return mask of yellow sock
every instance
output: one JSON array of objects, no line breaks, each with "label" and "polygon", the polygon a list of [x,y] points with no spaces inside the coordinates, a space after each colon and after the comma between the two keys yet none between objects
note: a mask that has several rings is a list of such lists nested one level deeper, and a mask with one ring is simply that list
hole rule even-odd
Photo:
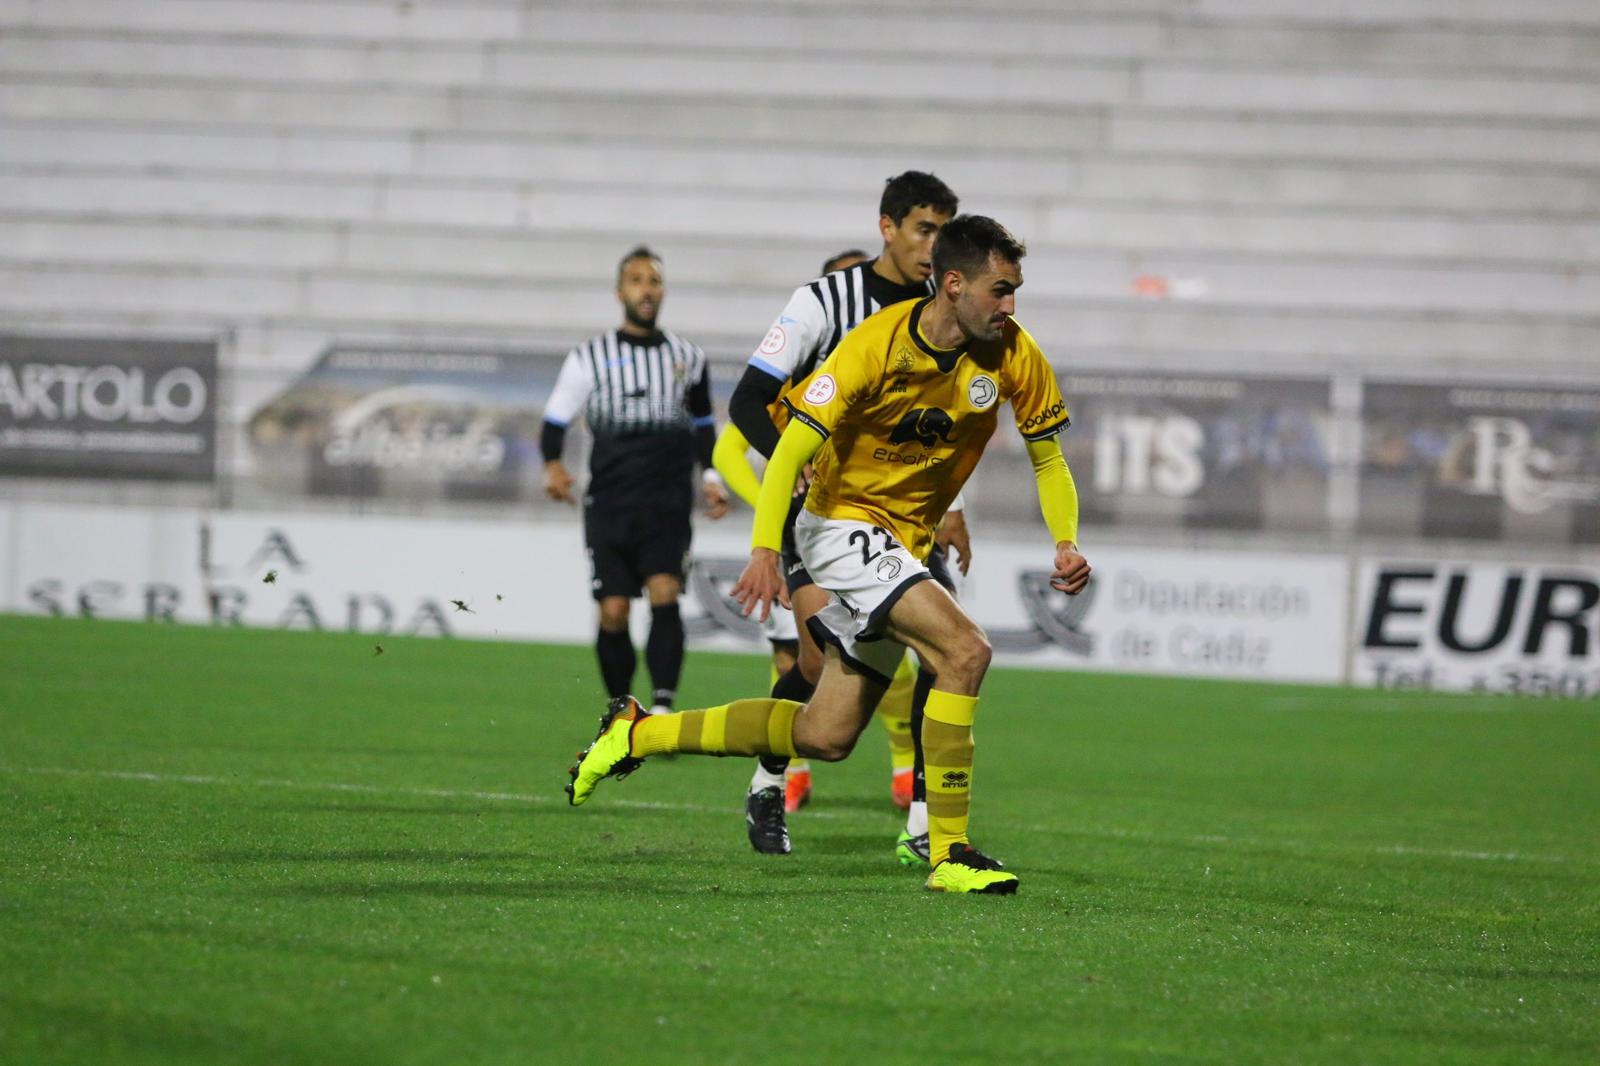
[{"label": "yellow sock", "polygon": [[930,692],[924,714],[923,739],[930,841],[930,864],[936,866],[947,858],[952,844],[966,841],[974,754],[973,726],[977,697],[957,695],[935,689]]},{"label": "yellow sock", "polygon": [[633,725],[629,754],[639,757],[670,753],[722,755],[795,755],[791,730],[795,715],[803,705],[794,701],[764,697],[737,701],[708,709],[647,716]]},{"label": "yellow sock", "polygon": [[915,752],[911,729],[911,707],[916,679],[916,672],[908,655],[902,659],[890,685],[878,705],[877,714],[888,736],[892,769],[896,772],[912,770],[914,764]]}]

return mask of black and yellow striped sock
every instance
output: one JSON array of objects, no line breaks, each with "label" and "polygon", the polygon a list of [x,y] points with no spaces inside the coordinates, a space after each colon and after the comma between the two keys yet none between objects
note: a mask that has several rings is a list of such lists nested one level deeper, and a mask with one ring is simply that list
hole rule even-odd
[{"label": "black and yellow striped sock", "polygon": [[892,771],[896,773],[912,770],[914,761],[914,745],[911,729],[912,703],[916,674],[909,657],[904,657],[880,703],[876,713],[888,736]]},{"label": "black and yellow striped sock", "polygon": [[648,716],[633,725],[629,754],[639,758],[669,753],[721,755],[795,755],[792,734],[794,717],[803,704],[793,701],[765,697],[741,700],[708,709]]},{"label": "black and yellow striped sock", "polygon": [[922,727],[930,843],[930,863],[935,866],[947,858],[952,844],[966,841],[974,751],[973,724],[978,697],[959,695],[934,689],[928,695]]}]

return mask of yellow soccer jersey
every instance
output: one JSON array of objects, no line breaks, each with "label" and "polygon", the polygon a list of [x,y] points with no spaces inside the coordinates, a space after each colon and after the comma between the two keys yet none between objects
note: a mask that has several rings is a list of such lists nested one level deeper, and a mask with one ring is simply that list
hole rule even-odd
[{"label": "yellow soccer jersey", "polygon": [[793,387],[783,398],[794,416],[824,435],[825,442],[812,461],[815,476],[805,507],[822,517],[860,520],[887,528],[916,557],[925,558],[933,545],[933,531],[975,467],[996,425],[999,406],[1009,401],[1017,428],[1028,440],[1050,437],[1068,424],[1068,414],[1054,372],[1036,343],[1013,319],[999,341],[945,352],[929,345],[917,327],[926,299],[907,301],[881,310],[850,332],[808,380]]}]

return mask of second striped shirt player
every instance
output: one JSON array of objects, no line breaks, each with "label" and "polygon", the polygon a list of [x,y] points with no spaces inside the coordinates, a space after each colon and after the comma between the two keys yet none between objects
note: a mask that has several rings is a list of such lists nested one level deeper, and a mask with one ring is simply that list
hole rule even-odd
[{"label": "second striped shirt player", "polygon": [[630,601],[644,592],[650,604],[651,624],[645,650],[655,711],[671,709],[684,659],[684,630],[678,603],[690,545],[694,465],[702,466],[702,492],[710,517],[719,518],[727,511],[728,495],[711,464],[715,436],[705,354],[695,345],[656,326],[664,288],[661,259],[642,245],[625,254],[618,267],[617,294],[625,318],[620,327],[577,346],[565,359],[547,406],[541,440],[547,496],[572,503],[574,480],[561,459],[567,425],[581,413],[591,433],[590,479],[583,499],[585,542],[591,566],[591,588],[599,610],[596,651],[605,688],[612,698],[630,692],[637,658],[629,630]]}]

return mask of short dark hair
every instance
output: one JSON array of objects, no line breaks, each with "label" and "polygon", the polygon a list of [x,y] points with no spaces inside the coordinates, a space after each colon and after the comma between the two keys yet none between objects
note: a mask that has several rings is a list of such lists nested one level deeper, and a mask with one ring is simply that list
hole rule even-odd
[{"label": "short dark hair", "polygon": [[954,215],[959,207],[959,197],[942,181],[930,173],[912,170],[887,179],[880,203],[880,216],[888,216],[897,226],[917,207],[926,206],[941,214]]},{"label": "short dark hair", "polygon": [[861,249],[851,248],[840,252],[830,257],[823,263],[820,274],[825,275],[839,268],[838,264],[850,259],[863,260],[872,258],[869,253]]},{"label": "short dark hair", "polygon": [[637,259],[646,259],[661,262],[661,257],[654,252],[650,247],[644,244],[639,244],[629,251],[619,260],[617,270],[617,280],[620,285],[626,265],[630,262]]},{"label": "short dark hair", "polygon": [[1001,224],[989,217],[978,215],[962,215],[951,220],[941,228],[936,238],[932,254],[933,272],[936,283],[950,270],[955,270],[968,277],[976,276],[986,269],[991,255],[998,255],[1008,263],[1018,263],[1026,254],[1026,246]]}]

